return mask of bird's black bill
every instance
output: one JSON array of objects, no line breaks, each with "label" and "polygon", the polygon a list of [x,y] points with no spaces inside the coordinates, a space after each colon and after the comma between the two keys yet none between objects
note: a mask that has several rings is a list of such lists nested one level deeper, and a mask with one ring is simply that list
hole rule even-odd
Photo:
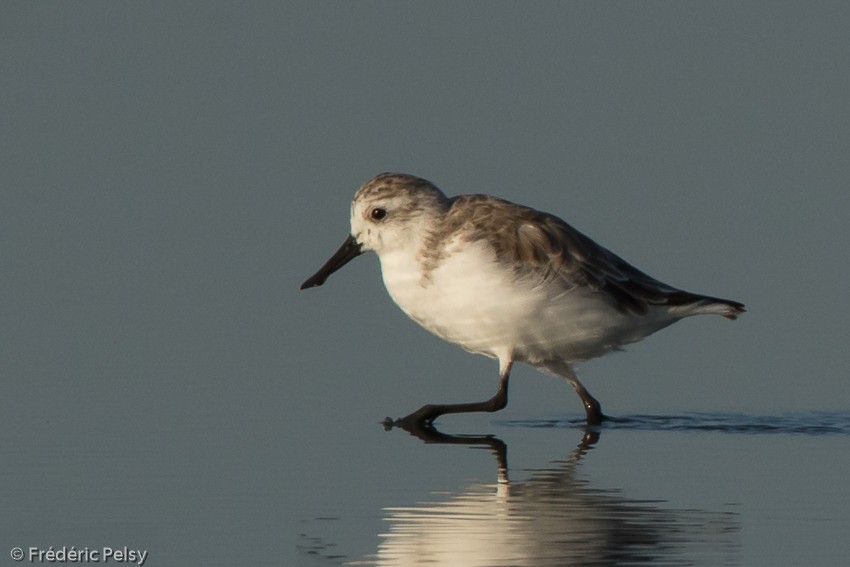
[{"label": "bird's black bill", "polygon": [[322,285],[330,275],[337,271],[354,258],[363,253],[362,247],[353,236],[349,235],[342,245],[324,265],[312,276],[303,282],[300,287],[301,290]]}]

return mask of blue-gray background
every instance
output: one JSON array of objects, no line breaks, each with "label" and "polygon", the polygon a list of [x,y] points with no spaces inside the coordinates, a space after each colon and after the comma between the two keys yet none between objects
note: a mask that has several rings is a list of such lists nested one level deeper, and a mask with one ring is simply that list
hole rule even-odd
[{"label": "blue-gray background", "polygon": [[[14,545],[134,546],[150,549],[150,565],[183,564],[191,560],[285,564],[301,519],[319,517],[344,495],[367,487],[378,472],[402,467],[393,443],[411,452],[425,450],[403,435],[378,434],[380,418],[404,414],[427,401],[474,400],[493,393],[497,365],[433,338],[406,319],[387,298],[374,255],[361,257],[318,289],[299,293],[297,286],[333,252],[347,234],[349,202],[359,183],[384,170],[413,173],[435,181],[447,194],[490,193],[555,213],[648,272],[678,287],[744,301],[750,311],[734,324],[717,317],[686,321],[620,354],[584,365],[581,376],[609,413],[746,412],[753,415],[850,407],[847,340],[850,225],[850,9],[844,2],[580,3],[554,2],[103,2],[4,2],[0,8],[0,442],[1,554]],[[498,419],[578,417],[580,404],[569,386],[524,367],[515,369],[511,405]],[[450,420],[455,429],[491,427],[492,415]]]}]

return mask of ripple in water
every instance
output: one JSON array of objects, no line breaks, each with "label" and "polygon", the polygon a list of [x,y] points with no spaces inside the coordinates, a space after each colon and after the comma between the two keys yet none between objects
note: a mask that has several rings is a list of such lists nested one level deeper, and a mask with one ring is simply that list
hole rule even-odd
[{"label": "ripple in water", "polygon": [[[676,415],[631,415],[614,417],[600,426],[600,430],[628,429],[633,430],[678,431],[708,431],[728,433],[759,434],[839,435],[850,435],[850,412],[845,411],[837,412],[809,412],[787,413],[775,415],[755,415],[735,413],[691,413]],[[499,422],[500,425],[521,427],[562,428],[585,428],[584,419],[553,419],[551,420],[516,420]]]}]

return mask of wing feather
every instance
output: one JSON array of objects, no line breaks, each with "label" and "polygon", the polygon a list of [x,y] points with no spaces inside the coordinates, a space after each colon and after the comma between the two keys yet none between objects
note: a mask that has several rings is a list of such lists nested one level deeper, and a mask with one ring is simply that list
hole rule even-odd
[{"label": "wing feather", "polygon": [[604,295],[610,299],[619,311],[643,316],[652,305],[678,306],[696,304],[725,304],[729,309],[721,315],[733,318],[743,311],[743,305],[736,302],[686,292],[663,283],[641,271],[555,216],[493,197],[482,195],[464,195],[453,199],[449,212],[433,237],[437,240],[460,231],[466,241],[488,240],[500,261],[513,265],[520,276],[535,278],[539,285],[559,285],[565,290],[584,287]]}]

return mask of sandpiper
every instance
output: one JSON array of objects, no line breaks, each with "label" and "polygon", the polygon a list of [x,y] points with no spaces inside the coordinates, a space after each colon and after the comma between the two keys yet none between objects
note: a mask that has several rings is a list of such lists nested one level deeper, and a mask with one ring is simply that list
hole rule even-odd
[{"label": "sandpiper", "polygon": [[469,351],[499,360],[499,386],[495,395],[482,403],[428,404],[394,423],[401,425],[429,424],[438,416],[450,413],[499,410],[506,407],[510,369],[515,362],[524,362],[540,370],[563,377],[575,388],[583,403],[588,424],[599,424],[606,418],[599,403],[580,382],[573,368],[576,363],[600,356],[637,341],[685,317],[712,313],[734,320],[746,310],[740,302],[686,292],[652,278],[553,215],[484,194],[448,197],[430,181],[407,174],[383,173],[361,185],[351,205],[351,233],[336,253],[312,276],[301,285],[301,289],[322,285],[330,275],[366,250],[377,252],[385,285],[392,299],[409,317],[434,334]]}]

